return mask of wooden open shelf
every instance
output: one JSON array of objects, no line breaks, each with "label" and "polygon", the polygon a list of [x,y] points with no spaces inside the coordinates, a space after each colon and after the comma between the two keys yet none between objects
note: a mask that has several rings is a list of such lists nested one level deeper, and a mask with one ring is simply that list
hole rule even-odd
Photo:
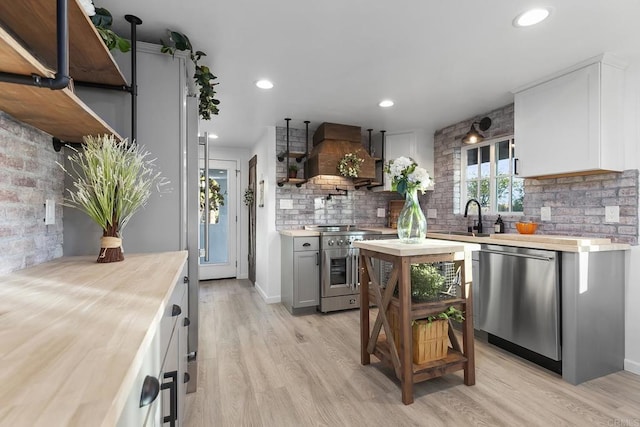
[{"label": "wooden open shelf", "polygon": [[382,185],[382,183],[373,179],[365,178],[361,179],[357,178],[353,180],[354,186],[356,188],[366,187],[369,188],[377,187]]},{"label": "wooden open shelf", "polygon": [[[4,111],[19,120],[42,130],[64,141],[71,142],[81,142],[84,135],[93,135],[107,133],[118,135],[113,129],[88,107],[68,88],[60,90],[53,90],[31,86],[0,82],[0,110]],[[0,26],[0,71],[25,75],[36,74],[45,77],[53,77],[53,72],[42,64],[27,50],[4,29]]]},{"label": "wooden open shelf", "polygon": [[[127,82],[99,35],[90,19],[76,0],[68,0],[70,76],[75,80],[85,82],[127,86]],[[57,69],[56,44],[56,0],[7,0],[0,2],[0,24],[9,32],[45,66],[51,69]],[[0,71],[7,71],[7,63],[4,57],[0,57]]]},{"label": "wooden open shelf", "polygon": [[[468,359],[461,352],[449,347],[446,358],[427,362],[423,364],[417,364],[413,363],[412,368],[414,382],[419,382],[440,376],[444,374],[455,372],[463,368]],[[393,369],[393,364],[389,344],[385,336],[381,334],[373,354],[376,357],[384,364]]]}]

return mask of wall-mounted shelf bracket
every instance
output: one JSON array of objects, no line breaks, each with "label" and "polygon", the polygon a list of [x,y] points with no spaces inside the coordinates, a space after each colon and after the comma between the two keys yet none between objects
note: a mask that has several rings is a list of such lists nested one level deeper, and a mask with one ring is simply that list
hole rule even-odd
[{"label": "wall-mounted shelf bracket", "polygon": [[69,45],[68,10],[68,0],[57,0],[56,7],[56,21],[57,27],[56,31],[57,51],[57,70],[53,78],[44,77],[34,74],[28,76],[11,73],[0,72],[0,81],[5,82],[47,88],[54,90],[58,90],[66,88],[71,80],[69,74]]}]

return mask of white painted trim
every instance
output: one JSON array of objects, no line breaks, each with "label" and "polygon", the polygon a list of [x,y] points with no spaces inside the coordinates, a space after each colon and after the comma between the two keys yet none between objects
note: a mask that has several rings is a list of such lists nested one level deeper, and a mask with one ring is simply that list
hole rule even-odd
[{"label": "white painted trim", "polygon": [[281,297],[280,295],[269,297],[265,291],[263,289],[258,281],[256,281],[255,286],[255,287],[257,291],[264,301],[268,304],[280,303],[281,301]]},{"label": "white painted trim", "polygon": [[640,375],[640,362],[633,361],[629,359],[625,359],[624,362],[624,370],[633,373],[637,375]]}]

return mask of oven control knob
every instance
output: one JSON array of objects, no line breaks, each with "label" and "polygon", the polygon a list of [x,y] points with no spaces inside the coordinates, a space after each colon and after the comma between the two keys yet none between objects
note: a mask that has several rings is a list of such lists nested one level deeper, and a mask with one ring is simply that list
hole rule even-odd
[{"label": "oven control knob", "polygon": [[327,244],[330,246],[333,246],[334,244],[334,240],[328,240]]},{"label": "oven control knob", "polygon": [[344,244],[345,243],[341,238],[337,243],[339,246]]}]

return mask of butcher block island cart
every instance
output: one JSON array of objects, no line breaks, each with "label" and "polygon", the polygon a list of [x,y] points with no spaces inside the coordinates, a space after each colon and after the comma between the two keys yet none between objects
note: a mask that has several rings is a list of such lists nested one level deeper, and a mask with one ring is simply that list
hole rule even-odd
[{"label": "butcher block island cart", "polygon": [[[464,370],[464,384],[475,385],[475,375],[471,278],[471,252],[481,248],[475,244],[429,239],[425,239],[423,243],[413,244],[402,243],[398,240],[358,241],[353,243],[360,251],[361,278],[360,299],[361,364],[368,365],[372,354],[393,369],[401,384],[402,402],[407,405],[413,402],[413,384],[460,370]],[[445,358],[418,365],[413,362],[412,322],[441,312],[451,305],[464,312],[465,319],[462,323],[462,347],[449,324],[448,334],[451,346]],[[459,292],[456,296],[433,302],[411,303],[411,264],[440,263],[452,263],[455,271],[459,271]],[[374,258],[391,263],[393,267],[386,283],[382,283],[373,262]],[[399,343],[394,342],[392,329],[387,314],[388,310],[396,310],[398,314],[399,334]],[[370,327],[370,302],[379,308],[372,330]],[[379,335],[384,326],[384,336]]]}]

